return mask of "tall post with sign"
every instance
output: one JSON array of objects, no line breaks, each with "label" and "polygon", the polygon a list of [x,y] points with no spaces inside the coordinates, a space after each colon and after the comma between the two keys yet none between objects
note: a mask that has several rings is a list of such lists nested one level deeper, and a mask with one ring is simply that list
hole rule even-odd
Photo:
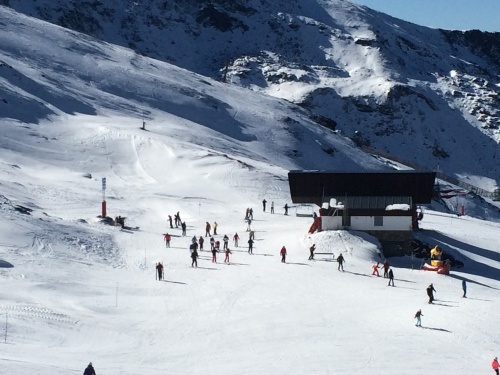
[{"label": "tall post with sign", "polygon": [[104,176],[102,179],[102,194],[103,198],[102,203],[102,218],[106,218],[106,202],[105,197],[106,183],[106,179]]}]

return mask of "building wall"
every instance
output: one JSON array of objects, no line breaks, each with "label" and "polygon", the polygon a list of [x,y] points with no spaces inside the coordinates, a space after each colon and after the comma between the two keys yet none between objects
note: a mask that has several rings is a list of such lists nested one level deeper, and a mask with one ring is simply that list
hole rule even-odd
[{"label": "building wall", "polygon": [[321,219],[321,226],[322,230],[339,230],[343,229],[342,222],[342,217],[340,216],[322,216]]},{"label": "building wall", "polygon": [[384,231],[410,231],[412,228],[412,220],[411,216],[383,216],[383,226],[374,226],[374,216],[352,216],[350,229],[355,230],[368,231],[366,230],[377,231],[377,230]]}]

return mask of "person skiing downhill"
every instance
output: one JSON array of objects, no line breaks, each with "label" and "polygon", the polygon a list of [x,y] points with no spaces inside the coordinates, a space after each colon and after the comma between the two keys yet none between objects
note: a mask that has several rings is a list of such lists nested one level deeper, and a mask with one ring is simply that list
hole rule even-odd
[{"label": "person skiing downhill", "polygon": [[415,317],[417,320],[416,326],[419,327],[421,327],[421,316],[423,316],[422,311],[421,313],[421,309],[420,309],[416,312]]},{"label": "person skiing downhill", "polygon": [[164,239],[166,243],[166,247],[169,248],[170,248],[170,244],[171,236],[170,237],[169,233],[167,233],[164,235]]},{"label": "person skiing downhill", "polygon": [[426,291],[429,298],[429,304],[432,304],[434,300],[434,296],[433,293],[437,291],[434,288],[432,283],[427,287]]},{"label": "person skiing downhill", "polygon": [[380,268],[379,266],[379,262],[378,262],[372,266],[372,271],[373,269],[372,275],[376,275],[378,277],[380,276],[378,270]]},{"label": "person skiing downhill", "polygon": [[496,356],[492,362],[492,369],[495,371],[496,375],[499,375],[499,366],[498,359]]},{"label": "person skiing downhill", "polygon": [[238,247],[238,243],[239,237],[237,233],[237,231],[233,237],[234,245],[236,247]]},{"label": "person skiing downhill", "polygon": [[84,375],[96,375],[96,373],[93,367],[92,363],[91,361],[84,371]]}]

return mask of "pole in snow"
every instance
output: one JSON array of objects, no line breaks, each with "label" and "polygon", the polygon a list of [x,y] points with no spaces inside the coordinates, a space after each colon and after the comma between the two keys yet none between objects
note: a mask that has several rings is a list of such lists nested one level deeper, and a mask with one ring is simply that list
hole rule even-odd
[{"label": "pole in snow", "polygon": [[106,179],[104,176],[102,179],[102,218],[106,218],[106,202],[105,197],[106,183]]}]

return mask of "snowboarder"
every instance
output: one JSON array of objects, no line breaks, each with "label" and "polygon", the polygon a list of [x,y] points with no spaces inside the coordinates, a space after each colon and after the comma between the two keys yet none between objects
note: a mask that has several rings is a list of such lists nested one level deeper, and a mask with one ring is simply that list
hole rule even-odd
[{"label": "snowboarder", "polygon": [[218,225],[217,222],[214,222],[213,228],[214,232],[214,233],[212,234],[217,235],[217,229]]},{"label": "snowboarder", "polygon": [[434,300],[434,296],[433,293],[437,291],[434,288],[432,283],[427,287],[426,291],[429,298],[429,304],[432,304]]},{"label": "snowboarder", "polygon": [[227,249],[228,247],[228,243],[229,239],[227,235],[224,235],[223,240],[224,246],[223,244],[223,249]]},{"label": "snowboarder", "polygon": [[379,262],[378,262],[372,266],[372,271],[373,269],[372,275],[377,275],[375,276],[379,277],[379,274],[378,269],[380,268],[379,266]]},{"label": "snowboarder", "polygon": [[236,247],[238,247],[238,243],[239,237],[237,233],[237,231],[233,237],[234,245]]},{"label": "snowboarder", "polygon": [[274,201],[272,201],[271,204],[271,214],[274,214]]},{"label": "snowboarder", "polygon": [[267,201],[265,199],[262,201],[263,207],[263,212],[267,211],[266,210],[266,205]]},{"label": "snowboarder", "polygon": [[421,309],[419,309],[416,313],[414,318],[418,319],[417,320],[416,326],[419,327],[421,327],[421,316],[423,316],[422,311],[421,313]]},{"label": "snowboarder", "polygon": [[386,260],[385,260],[382,267],[384,270],[384,276],[382,277],[387,278],[388,278],[388,271],[390,266],[388,261]]},{"label": "snowboarder", "polygon": [[248,242],[249,247],[248,248],[248,252],[249,254],[253,254],[253,243],[254,243],[253,239],[249,239]]},{"label": "snowboarder", "polygon": [[463,296],[461,297],[466,298],[466,292],[467,288],[466,281],[464,278],[462,281]]},{"label": "snowboarder", "polygon": [[288,207],[287,202],[284,207],[285,211],[284,215],[288,215]]},{"label": "snowboarder", "polygon": [[492,362],[492,367],[496,374],[497,375],[499,375],[499,365],[497,357],[496,356]]},{"label": "snowboarder", "polygon": [[184,222],[183,221],[181,225],[182,231],[182,236],[186,236],[186,223]]},{"label": "snowboarder", "polygon": [[314,244],[310,247],[309,251],[310,249],[310,255],[308,259],[309,260],[314,260],[314,252],[316,248],[315,249],[315,244]]},{"label": "snowboarder", "polygon": [[84,375],[96,375],[96,373],[93,367],[92,363],[91,361],[84,371]]},{"label": "snowboarder", "polygon": [[200,235],[199,239],[198,240],[200,251],[203,251],[203,246],[204,240],[202,236]]},{"label": "snowboarder", "polygon": [[342,254],[338,254],[340,255],[337,258],[338,266],[338,270],[344,272],[343,264],[345,261],[345,260]]},{"label": "snowboarder", "polygon": [[157,273],[158,279],[159,280],[161,281],[163,278],[163,264],[160,262],[158,262],[156,266]]},{"label": "snowboarder", "polygon": [[211,227],[211,226],[209,222],[206,222],[206,228],[205,226],[206,232],[205,237],[209,236],[208,237],[212,236],[211,235],[210,233]]},{"label": "snowboarder", "polygon": [[173,229],[172,218],[172,216],[170,215],[168,215],[169,225],[170,223],[170,228]]},{"label": "snowboarder", "polygon": [[281,261],[282,263],[286,263],[286,257],[287,253],[286,248],[287,247],[283,246],[280,251],[281,259]]},{"label": "snowboarder", "polygon": [[210,238],[211,250],[214,250],[215,246],[215,239],[213,237],[213,236]]},{"label": "snowboarder", "polygon": [[169,248],[170,248],[170,244],[171,236],[170,237],[169,233],[167,233],[164,235],[164,239],[166,243],[166,247]]},{"label": "snowboarder", "polygon": [[389,269],[389,274],[388,272],[389,279],[388,286],[392,284],[393,288],[394,286],[394,275],[392,269],[393,268]]},{"label": "snowboarder", "polygon": [[233,254],[232,253],[228,247],[226,247],[225,252],[225,257],[224,262],[227,263],[225,262],[229,263],[229,254]]},{"label": "snowboarder", "polygon": [[197,269],[197,263],[198,253],[196,249],[193,249],[192,253],[191,251],[192,267],[196,267]]}]

